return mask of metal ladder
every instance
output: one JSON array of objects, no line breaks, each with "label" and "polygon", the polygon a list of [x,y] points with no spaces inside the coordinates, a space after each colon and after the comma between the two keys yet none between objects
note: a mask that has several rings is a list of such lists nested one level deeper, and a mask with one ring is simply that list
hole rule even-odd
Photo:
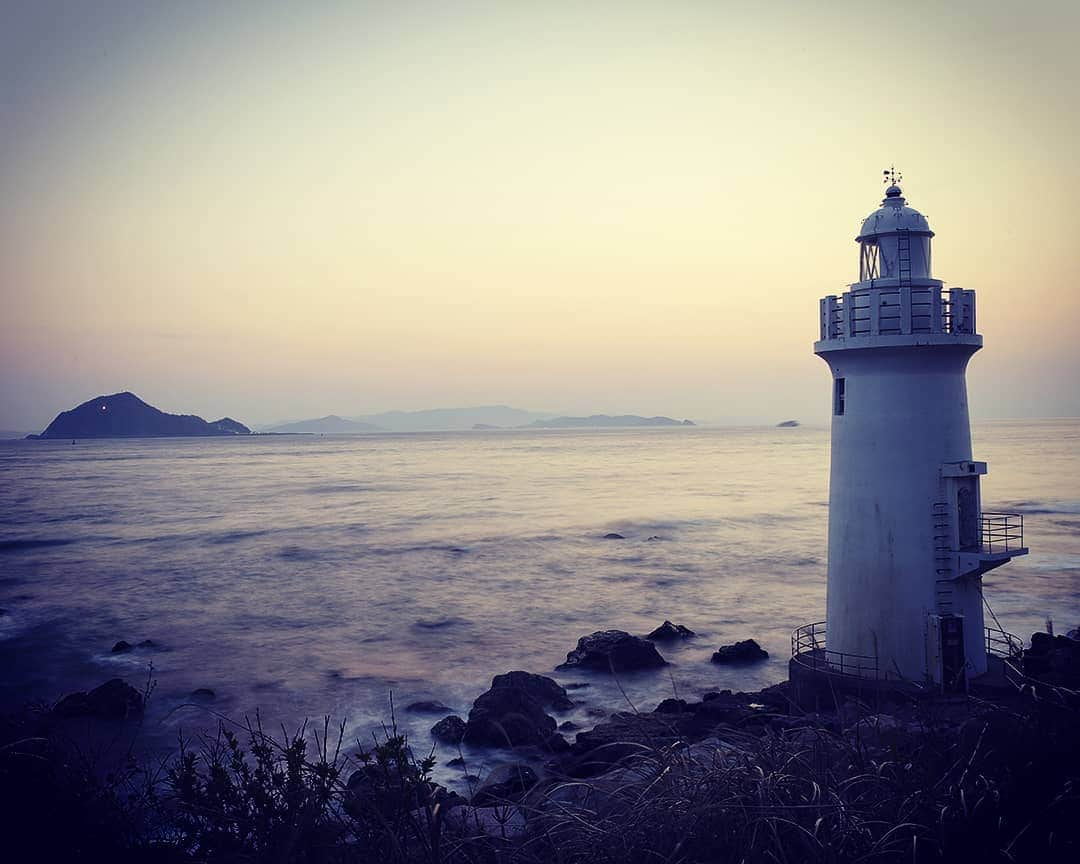
[{"label": "metal ladder", "polygon": [[899,229],[897,238],[898,246],[898,268],[899,286],[911,286],[911,264],[910,241],[909,229]]},{"label": "metal ladder", "polygon": [[935,589],[937,610],[940,615],[951,614],[953,610],[953,596],[954,582],[951,528],[948,505],[939,501],[933,505],[933,533],[935,549],[935,564],[936,580]]}]

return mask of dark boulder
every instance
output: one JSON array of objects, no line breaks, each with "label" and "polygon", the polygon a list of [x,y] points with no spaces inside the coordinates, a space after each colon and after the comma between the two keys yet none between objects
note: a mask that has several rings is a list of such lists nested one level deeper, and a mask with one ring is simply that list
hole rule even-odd
[{"label": "dark boulder", "polygon": [[216,699],[216,694],[214,690],[205,687],[203,688],[198,688],[192,691],[190,695],[192,698],[210,701]]},{"label": "dark boulder", "polygon": [[460,717],[456,715],[449,715],[436,723],[431,729],[431,735],[435,740],[445,744],[456,745],[463,740],[466,730],[466,722]]},{"label": "dark boulder", "polygon": [[522,687],[491,687],[476,699],[469,713],[464,740],[469,743],[497,747],[511,747],[527,745],[546,746],[549,740],[556,736],[556,721],[545,712],[541,704]]},{"label": "dark boulder", "polygon": [[1030,653],[1038,655],[1048,653],[1051,649],[1054,642],[1054,638],[1051,634],[1044,632],[1037,632],[1032,634],[1030,641]]},{"label": "dark boulder", "polygon": [[750,707],[750,698],[744,694],[733,694],[689,705],[688,710],[691,715],[684,720],[682,727],[687,734],[704,734],[720,726],[744,727],[756,721],[766,722],[768,714]]},{"label": "dark boulder", "polygon": [[568,773],[579,778],[604,773],[614,764],[625,758],[653,753],[656,748],[671,744],[683,737],[676,717],[669,715],[616,712],[606,722],[598,724],[591,730],[579,732],[572,748],[572,759],[567,762]]},{"label": "dark boulder", "polygon": [[1047,633],[1034,633],[1031,639],[1031,647],[1023,653],[1023,666],[1025,674],[1044,683],[1075,689],[1080,686],[1080,643],[1068,636],[1052,636]]},{"label": "dark boulder", "polygon": [[568,710],[574,706],[569,698],[566,690],[553,679],[549,677],[523,671],[512,671],[493,678],[491,685],[493,689],[510,687],[521,689],[543,706],[552,708],[556,710]]},{"label": "dark boulder", "polygon": [[769,658],[768,652],[761,648],[755,640],[747,639],[735,643],[731,645],[723,646],[712,655],[711,662],[719,664],[737,664],[753,662]]},{"label": "dark boulder", "polygon": [[470,802],[474,806],[488,806],[504,803],[515,803],[521,800],[522,796],[538,782],[537,774],[528,766],[523,764],[507,764],[494,768],[481,782]]},{"label": "dark boulder", "polygon": [[677,698],[669,698],[662,701],[655,709],[655,713],[666,714],[680,714],[688,711],[688,704],[685,700]]},{"label": "dark boulder", "polygon": [[405,710],[414,713],[445,714],[453,710],[453,709],[436,700],[422,701],[414,702],[406,706]]},{"label": "dark boulder", "polygon": [[667,664],[652,642],[619,630],[596,631],[578,640],[576,649],[568,653],[566,662],[557,668],[586,668],[604,671],[621,672],[660,667]]},{"label": "dark boulder", "polygon": [[610,540],[622,540],[626,539],[623,535],[616,533],[612,532],[604,535],[603,539]]},{"label": "dark boulder", "polygon": [[694,637],[696,633],[683,625],[675,625],[671,621],[665,620],[663,624],[648,634],[647,639],[657,641],[669,641]]},{"label": "dark boulder", "polygon": [[154,641],[150,639],[144,639],[137,644],[136,648],[149,649],[154,649],[158,647]]},{"label": "dark boulder", "polygon": [[67,718],[78,717],[92,717],[104,719],[123,720],[143,715],[144,701],[140,693],[121,679],[117,678],[106,682],[88,693],[78,692],[70,694],[59,701],[52,710],[56,715]]}]

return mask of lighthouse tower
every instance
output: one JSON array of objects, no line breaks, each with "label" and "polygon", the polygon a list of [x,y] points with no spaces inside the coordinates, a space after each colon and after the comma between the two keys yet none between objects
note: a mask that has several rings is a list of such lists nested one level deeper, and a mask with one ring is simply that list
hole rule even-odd
[{"label": "lighthouse tower", "polygon": [[974,290],[946,288],[931,274],[931,231],[926,217],[906,204],[896,171],[887,171],[884,201],[862,224],[858,237],[859,279],[841,296],[829,295],[820,301],[820,337],[813,350],[827,362],[833,375],[828,548],[827,632],[822,650],[829,669],[852,675],[963,689],[968,678],[987,671],[981,576],[1016,555],[1024,554],[1021,516],[982,512],[979,480],[988,467],[972,458],[965,371],[970,357],[983,346],[976,327]]}]

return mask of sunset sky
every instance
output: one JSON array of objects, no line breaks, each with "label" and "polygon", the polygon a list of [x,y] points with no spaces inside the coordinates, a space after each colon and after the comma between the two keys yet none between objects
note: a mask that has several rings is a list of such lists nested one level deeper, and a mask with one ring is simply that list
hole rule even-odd
[{"label": "sunset sky", "polygon": [[856,228],[882,197],[881,169],[896,162],[909,203],[926,214],[935,233],[934,276],[978,292],[979,327],[987,344],[968,369],[974,417],[1080,416],[1080,263],[1077,143],[1080,139],[1080,3],[906,2],[527,2],[147,2],[5,0],[0,22],[0,429],[31,430],[93,395],[128,389],[165,410],[258,423],[323,415],[500,403],[559,412],[660,413],[709,422],[825,421],[829,401],[828,367],[812,354],[820,298],[857,279]]}]

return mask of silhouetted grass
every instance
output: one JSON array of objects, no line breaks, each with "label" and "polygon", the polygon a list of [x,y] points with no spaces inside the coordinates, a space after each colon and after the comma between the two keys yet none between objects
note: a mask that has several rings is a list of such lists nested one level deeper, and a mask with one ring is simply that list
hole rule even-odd
[{"label": "silhouetted grass", "polygon": [[0,748],[5,839],[28,860],[162,860],[220,862],[382,862],[441,864],[566,862],[911,862],[1080,861],[1080,764],[1076,714],[1036,703],[1007,707],[969,701],[911,711],[902,721],[884,715],[790,718],[749,728],[721,727],[705,742],[645,745],[605,774],[584,781],[558,776],[497,807],[471,808],[432,783],[433,756],[417,758],[392,723],[371,746],[344,747],[343,725],[268,734],[259,723],[222,723],[216,737],[183,742],[163,770],[127,762],[113,774],[81,761],[49,732],[46,712],[8,722]]}]

